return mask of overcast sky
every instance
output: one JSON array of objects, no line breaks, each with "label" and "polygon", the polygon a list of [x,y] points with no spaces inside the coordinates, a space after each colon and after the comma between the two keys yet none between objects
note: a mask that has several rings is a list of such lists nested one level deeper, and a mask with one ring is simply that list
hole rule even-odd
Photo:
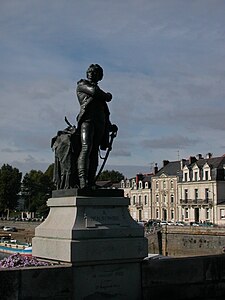
[{"label": "overcast sky", "polygon": [[[59,129],[65,128],[64,115],[74,124],[79,107],[75,93],[76,83],[80,78],[85,78],[87,67],[92,63],[99,63],[104,68],[104,77],[100,84],[101,88],[114,94],[110,105],[111,121],[119,126],[119,132],[106,168],[116,168],[130,178],[136,172],[150,171],[154,163],[162,164],[162,160],[167,159],[173,161],[201,153],[212,152],[214,156],[222,156],[225,152],[225,0],[28,0],[0,0],[0,7],[0,165],[7,163],[20,169],[23,173],[35,169],[45,170],[55,159],[50,147],[50,141]],[[132,173],[128,168],[123,166],[133,166]]]}]

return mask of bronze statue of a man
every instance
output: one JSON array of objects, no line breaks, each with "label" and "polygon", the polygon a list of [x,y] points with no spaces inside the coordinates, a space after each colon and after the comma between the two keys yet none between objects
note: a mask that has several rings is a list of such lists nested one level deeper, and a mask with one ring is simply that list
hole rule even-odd
[{"label": "bronze statue of a man", "polygon": [[82,79],[78,82],[76,91],[79,103],[80,103],[80,111],[77,117],[78,127],[81,139],[81,150],[78,158],[77,165],[79,180],[80,184],[80,188],[92,188],[95,184],[95,177],[98,165],[98,155],[99,147],[104,151],[108,147],[109,137],[109,132],[118,130],[117,129],[116,125],[112,125],[109,119],[109,115],[110,115],[107,102],[111,101],[112,97],[110,93],[104,91],[98,86],[98,82],[103,79],[103,69],[97,64],[91,64],[86,72],[87,76],[87,79]]}]

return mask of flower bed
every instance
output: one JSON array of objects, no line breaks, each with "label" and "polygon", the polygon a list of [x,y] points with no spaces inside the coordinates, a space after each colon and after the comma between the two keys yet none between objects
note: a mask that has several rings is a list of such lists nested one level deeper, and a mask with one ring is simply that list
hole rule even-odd
[{"label": "flower bed", "polygon": [[19,254],[14,254],[7,257],[3,258],[5,259],[0,260],[0,269],[3,268],[13,268],[30,267],[45,266],[52,265],[48,262],[40,261],[36,258],[35,257],[23,256]]}]

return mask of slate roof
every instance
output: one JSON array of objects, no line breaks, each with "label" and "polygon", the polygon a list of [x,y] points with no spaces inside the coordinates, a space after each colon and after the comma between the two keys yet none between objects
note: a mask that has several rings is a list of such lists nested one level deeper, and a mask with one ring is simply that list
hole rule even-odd
[{"label": "slate roof", "polygon": [[[213,179],[215,179],[224,180],[223,175],[224,177],[224,173],[225,159],[225,155],[222,156],[218,157],[202,158],[195,161],[190,164],[190,160],[183,160],[183,166],[187,166],[191,171],[195,164],[196,165],[197,165],[201,170],[206,163],[215,171],[212,174]],[[173,161],[171,162],[170,162],[159,170],[155,176],[159,176],[163,174],[167,175],[168,176],[177,176],[181,178],[182,176],[181,165],[181,161]]]},{"label": "slate roof", "polygon": [[202,168],[206,163],[212,168],[223,168],[223,166],[225,163],[225,156],[220,156],[222,157],[213,157],[206,159],[208,158],[204,159],[204,158],[198,160],[190,165],[189,166],[189,167],[193,167],[195,164],[200,168]]},{"label": "slate roof", "polygon": [[180,176],[181,174],[181,162],[179,161],[172,161],[174,162],[169,162],[166,166],[162,167],[156,174],[155,176],[159,176],[163,174],[167,175],[168,176]]}]

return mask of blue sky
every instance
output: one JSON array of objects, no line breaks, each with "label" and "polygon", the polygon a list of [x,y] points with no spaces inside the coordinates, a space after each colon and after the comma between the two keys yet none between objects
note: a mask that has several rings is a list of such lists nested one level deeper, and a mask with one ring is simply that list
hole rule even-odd
[{"label": "blue sky", "polygon": [[7,163],[19,168],[23,173],[33,169],[45,170],[55,157],[50,148],[50,141],[57,131],[65,127],[64,115],[74,124],[79,107],[75,93],[76,83],[80,78],[84,78],[87,67],[92,63],[99,63],[104,68],[104,77],[100,85],[104,90],[113,93],[113,99],[110,105],[111,121],[119,126],[119,132],[106,168],[122,171],[126,176],[131,177],[137,172],[150,172],[155,162],[161,167],[163,159],[176,160],[202,153],[212,152],[215,157],[225,154],[225,17],[225,1],[221,0],[52,0],[2,0],[0,6],[0,99],[1,103],[0,118],[0,165]]}]

